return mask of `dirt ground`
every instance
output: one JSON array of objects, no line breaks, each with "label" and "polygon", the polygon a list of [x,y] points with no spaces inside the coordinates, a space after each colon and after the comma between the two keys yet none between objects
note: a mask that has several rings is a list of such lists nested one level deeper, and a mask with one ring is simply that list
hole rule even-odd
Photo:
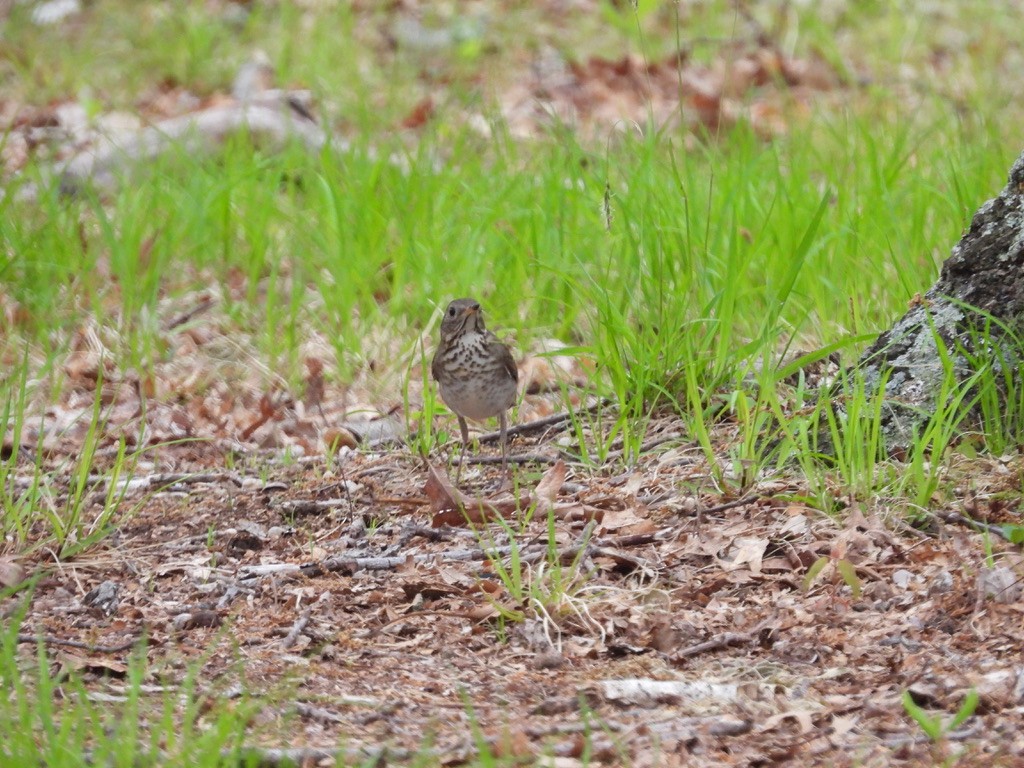
[{"label": "dirt ground", "polygon": [[[105,546],[55,568],[38,586],[22,631],[89,645],[90,649],[50,645],[62,665],[84,671],[90,693],[115,697],[124,692],[129,645],[145,636],[153,695],[181,683],[191,663],[202,665],[196,695],[212,698],[268,694],[251,732],[254,747],[302,747],[309,765],[341,744],[358,754],[386,748],[393,762],[425,749],[441,764],[460,764],[483,749],[504,757],[544,756],[551,765],[933,765],[960,754],[960,765],[1024,765],[1024,661],[1021,651],[1020,555],[991,540],[994,568],[986,560],[986,539],[962,526],[932,519],[922,531],[851,506],[840,523],[793,500],[801,490],[776,481],[755,486],[741,499],[692,490],[709,485],[700,453],[671,438],[677,425],[667,418],[651,432],[667,441],[649,451],[634,472],[611,475],[557,463],[559,425],[515,439],[513,451],[538,461],[515,466],[521,501],[538,506],[531,519],[498,502],[508,525],[466,525],[421,461],[399,450],[345,452],[330,468],[317,459],[258,474],[217,468],[214,446],[193,474],[137,476],[122,506],[125,517]],[[976,715],[933,744],[905,710],[900,698],[908,688],[917,704],[948,723],[972,688],[981,696]],[[497,466],[467,466],[460,486],[471,495],[496,498]],[[525,574],[522,589],[500,575],[514,566],[509,531]],[[808,569],[828,560],[811,580]]]}]

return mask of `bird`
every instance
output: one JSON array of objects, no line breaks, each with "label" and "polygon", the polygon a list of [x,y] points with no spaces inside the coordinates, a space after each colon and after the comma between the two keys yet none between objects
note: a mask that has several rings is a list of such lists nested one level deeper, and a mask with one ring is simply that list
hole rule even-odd
[{"label": "bird", "polygon": [[458,418],[462,441],[462,454],[455,481],[457,485],[469,440],[466,419],[482,419],[497,416],[499,420],[503,475],[508,471],[507,411],[516,401],[518,382],[518,369],[510,349],[485,327],[480,304],[470,297],[451,301],[445,311],[440,328],[440,342],[431,362],[432,377],[437,381],[441,398]]}]

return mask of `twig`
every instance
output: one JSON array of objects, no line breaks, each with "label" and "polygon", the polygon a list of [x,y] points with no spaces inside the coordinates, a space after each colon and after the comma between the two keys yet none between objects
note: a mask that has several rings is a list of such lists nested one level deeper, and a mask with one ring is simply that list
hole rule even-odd
[{"label": "twig", "polygon": [[305,718],[314,720],[323,724],[335,724],[343,722],[343,718],[334,712],[302,702],[295,702],[294,707],[295,711],[301,716]]},{"label": "twig", "polygon": [[173,330],[195,318],[196,316],[205,312],[212,308],[216,303],[214,299],[210,298],[206,298],[194,307],[179,315],[171,319],[165,327],[166,332]]},{"label": "twig", "polygon": [[625,535],[606,540],[602,540],[597,544],[615,547],[623,547],[638,546],[653,543],[665,537],[674,530],[670,527],[653,532]]},{"label": "twig", "polygon": [[[528,454],[509,454],[507,463],[514,464],[540,463],[549,464],[554,464],[559,458],[537,453],[530,453]],[[462,463],[468,465],[500,464],[503,459],[499,456],[471,456],[467,457],[457,457],[452,460],[454,464]]]},{"label": "twig", "polygon": [[97,653],[105,653],[110,654],[122,652],[131,648],[138,642],[137,638],[118,645],[110,646],[91,644],[78,641],[62,639],[49,635],[39,635],[17,634],[17,643],[36,643],[40,641],[48,645],[55,645],[90,651]]},{"label": "twig", "polygon": [[670,655],[678,659],[687,658],[722,649],[734,645],[743,645],[753,641],[755,633],[739,633],[725,632],[705,642],[675,652]]},{"label": "twig", "polygon": [[[242,488],[244,480],[234,472],[217,472],[215,473],[160,473],[144,476],[134,476],[118,480],[115,487],[119,490],[130,491],[139,491],[147,489],[156,489],[161,490],[178,485],[205,483],[220,483],[229,481]],[[90,475],[87,482],[95,487],[98,492],[105,492],[111,482],[108,477],[97,475]],[[12,478],[16,488],[27,487],[37,481],[28,475]],[[71,480],[64,478],[49,478],[55,485],[59,482],[62,486],[69,484]]]},{"label": "twig", "polygon": [[[480,561],[508,556],[513,550],[511,544],[489,549],[476,548],[443,552],[370,557],[334,557],[307,564],[281,563],[244,566],[239,569],[239,579],[246,579],[272,575],[301,575],[313,577],[332,572],[346,571],[353,573],[360,570],[392,570],[408,563]],[[560,549],[557,554],[564,560],[577,556],[582,546],[586,546],[588,556],[605,556],[638,568],[649,569],[649,565],[643,560],[615,551],[612,547],[636,546],[653,542],[671,532],[671,527],[655,532],[602,540],[591,539],[596,522],[591,520],[581,533],[580,544]],[[546,542],[536,540],[518,547],[521,558],[525,563],[544,556],[549,552]],[[409,536],[422,535],[433,539],[433,529],[415,528]]]},{"label": "twig", "polygon": [[957,512],[950,510],[945,511],[940,511],[935,513],[937,517],[945,522],[958,524],[1001,537],[1005,540],[1012,543],[1016,543],[1008,532],[1001,526],[981,521],[974,520]]},{"label": "twig", "polygon": [[[558,461],[559,457],[536,453],[527,453],[523,454],[509,454],[508,463],[519,464],[533,463],[552,464]],[[638,450],[639,454],[647,453],[654,448],[666,443],[672,442],[679,439],[680,435],[671,435],[654,438],[642,444]],[[470,456],[460,458],[464,464],[475,464],[480,465],[501,463],[501,457],[495,456]],[[622,449],[607,453],[606,462],[622,457],[625,453]],[[565,451],[559,451],[560,458],[572,460],[575,458]],[[481,442],[485,442],[485,438],[491,438],[492,432],[479,438]],[[453,462],[458,463],[459,459],[455,458]]]},{"label": "twig", "polygon": [[[979,720],[973,724],[959,730],[946,732],[942,735],[942,739],[949,741],[965,741],[981,734],[984,724]],[[930,737],[924,734],[898,736],[884,741],[886,746],[892,749],[897,749],[914,744],[926,744],[933,743]]]},{"label": "twig", "polygon": [[[397,543],[400,548],[406,546],[413,539],[419,537],[435,542],[445,540],[449,540],[458,534],[454,532],[459,529],[448,528],[444,529],[432,528],[420,525],[413,524],[405,527],[401,530]],[[465,531],[464,533],[472,536],[476,535],[471,531]]]},{"label": "twig", "polygon": [[349,501],[345,499],[337,498],[332,499],[318,500],[290,500],[282,502],[280,506],[281,510],[288,514],[297,515],[303,515],[323,512],[342,507],[350,506]]},{"label": "twig", "polygon": [[407,751],[388,748],[364,749],[299,747],[289,748],[275,748],[243,747],[238,750],[222,750],[221,755],[222,764],[226,766],[247,766],[247,768],[278,768],[282,766],[333,764],[344,765],[349,764],[367,766],[385,766],[392,761],[403,762],[409,760],[412,754]]},{"label": "twig", "polygon": [[[73,194],[87,184],[102,189],[115,189],[121,171],[157,158],[175,149],[192,156],[211,153],[232,134],[245,129],[256,139],[265,139],[264,144],[283,146],[290,140],[296,140],[305,145],[309,151],[318,152],[329,146],[348,152],[349,144],[344,140],[324,132],[317,124],[307,119],[295,105],[307,99],[308,93],[296,91],[266,90],[245,103],[230,103],[167,119],[118,140],[106,139],[83,151],[65,163],[43,172],[44,183],[56,177],[62,192]],[[26,184],[17,192],[18,198],[32,200],[39,195],[40,190],[35,184]]]},{"label": "twig", "polygon": [[302,574],[309,577],[322,575],[329,572],[346,571],[355,572],[361,570],[390,570],[401,566],[411,561],[415,563],[429,562],[439,558],[443,561],[474,561],[507,556],[513,550],[509,545],[485,551],[481,549],[461,550],[445,553],[371,557],[342,557],[330,558],[317,562],[300,565],[291,563],[263,564],[259,565],[245,566],[239,569],[239,577],[243,579],[278,574]]},{"label": "twig", "polygon": [[243,484],[243,479],[235,473],[231,472],[192,474],[178,473],[165,473],[155,474],[145,478],[150,485],[157,486],[202,483],[212,483],[230,481],[240,488]]},{"label": "twig", "polygon": [[[586,555],[604,552],[591,538],[598,521],[591,519],[582,530],[578,539],[580,543],[557,551],[560,562],[572,561],[579,557],[581,552]],[[548,556],[547,542],[541,542],[539,535],[525,547],[521,547],[521,562],[536,563]],[[538,550],[530,554],[525,554],[525,550],[535,544],[540,545]]]},{"label": "twig", "polygon": [[[390,504],[401,506],[424,506],[429,504],[429,500],[423,497],[413,497],[407,498],[383,496],[379,497],[371,495],[367,499],[370,503],[383,505]],[[359,501],[367,500],[366,496]]]},{"label": "twig", "polygon": [[703,509],[699,512],[704,515],[711,514],[739,507],[745,506],[763,498],[763,494],[752,494],[740,499]]},{"label": "twig", "polygon": [[[514,464],[540,463],[545,464],[554,464],[559,458],[573,460],[577,458],[564,451],[559,451],[559,457],[536,453],[512,454],[508,455],[508,462]],[[479,465],[500,464],[502,460],[500,456],[479,456],[454,457],[453,463],[461,462],[468,465]],[[679,439],[679,435],[672,435],[655,438],[642,444],[637,453],[645,453],[660,445]],[[620,450],[611,452],[607,455],[606,460],[614,460],[624,455],[625,451]]]},{"label": "twig", "polygon": [[764,630],[772,625],[772,618],[767,618],[746,632],[742,633],[724,632],[705,642],[672,653],[671,657],[676,660],[683,659],[735,645],[744,645],[755,642]]},{"label": "twig", "polygon": [[[239,578],[243,580],[271,575],[303,575],[307,577],[314,577],[333,572],[345,572],[354,573],[361,570],[391,570],[410,563],[423,563],[436,561],[449,562],[480,561],[504,557],[512,553],[513,546],[507,545],[485,550],[481,549],[457,550],[448,552],[369,557],[332,557],[317,562],[304,564],[282,563],[244,566],[239,569]],[[587,546],[587,554],[608,557],[638,568],[650,568],[645,561],[613,550],[591,541]],[[545,542],[537,542],[518,547],[521,561],[532,562],[547,555],[549,551]],[[575,557],[583,545],[575,545],[558,550],[558,556],[563,560]]]},{"label": "twig", "polygon": [[390,627],[417,617],[429,616],[459,618],[466,619],[479,623],[491,617],[490,616],[473,614],[466,612],[428,609],[426,610],[413,610],[377,627],[371,628],[365,637],[371,638],[376,636]]},{"label": "twig", "polygon": [[[507,434],[509,438],[516,435],[522,435],[541,430],[547,427],[556,426],[570,420],[577,413],[589,413],[612,403],[611,398],[604,398],[598,402],[586,408],[573,412],[564,412],[539,419],[534,421],[508,427]],[[498,441],[501,435],[500,431],[490,432],[477,437],[480,443]]]},{"label": "twig", "polygon": [[[597,524],[597,520],[590,520],[580,535],[580,544],[557,550],[557,555],[560,562],[564,563],[574,561],[583,552],[584,556],[591,558],[602,557],[614,560],[617,565],[627,565],[636,570],[651,572],[654,570],[647,561],[621,552],[607,546],[602,542],[591,538],[593,531]],[[526,551],[526,547],[522,548],[520,558],[521,562],[532,564],[546,558],[549,553],[546,543],[541,542],[538,550],[531,553]]]},{"label": "twig", "polygon": [[632,556],[616,550],[603,547],[591,547],[587,553],[592,557],[603,557],[611,559],[615,561],[617,565],[627,565],[636,570],[649,573],[654,573],[655,569],[644,559]]},{"label": "twig", "polygon": [[287,649],[294,645],[300,635],[304,630],[310,620],[312,608],[307,608],[295,622],[288,633],[282,641],[282,647]]}]

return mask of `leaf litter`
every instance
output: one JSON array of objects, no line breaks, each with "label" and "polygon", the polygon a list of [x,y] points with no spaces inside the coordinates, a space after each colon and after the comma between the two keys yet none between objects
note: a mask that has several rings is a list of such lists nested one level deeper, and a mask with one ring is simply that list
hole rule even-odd
[{"label": "leaf litter", "polygon": [[[495,492],[498,473],[485,464],[465,467],[463,488],[452,487],[446,468],[393,448],[342,448],[331,461],[319,455],[288,464],[280,450],[248,448],[231,471],[220,468],[210,442],[191,440],[170,449],[176,471],[131,478],[113,536],[56,570],[37,549],[4,555],[5,573],[46,573],[32,597],[22,630],[26,642],[42,634],[54,645],[54,662],[83,676],[91,696],[118,696],[132,641],[148,637],[147,658],[165,686],[183,681],[182,663],[201,658],[203,694],[216,700],[227,679],[266,699],[252,730],[253,746],[332,749],[340,740],[406,755],[428,743],[439,761],[457,763],[475,753],[472,720],[496,754],[547,754],[612,764],[826,762],[838,765],[928,764],[938,755],[964,749],[973,758],[1014,761],[1024,755],[1020,724],[1024,693],[1024,664],[1018,639],[1020,554],[993,541],[994,570],[976,532],[940,522],[927,534],[886,522],[884,508],[851,510],[841,522],[794,501],[800,489],[775,479],[736,499],[703,492],[711,474],[697,462],[664,466],[682,446],[667,444],[648,453],[626,474],[563,461],[551,435],[515,437],[515,451],[552,455],[549,466],[516,468],[517,493]],[[932,746],[902,709],[901,694],[908,688],[923,707],[952,716],[971,689],[981,696],[974,729],[954,733],[947,744]],[[115,388],[108,413],[135,414],[138,388]],[[125,432],[113,414],[102,428],[113,435]],[[828,564],[805,584],[810,567],[824,557]],[[293,728],[274,730],[279,717],[292,718]],[[287,397],[277,419],[299,406]],[[262,415],[267,404],[257,399],[249,406]],[[322,405],[334,413],[329,385]],[[65,653],[62,640],[83,644]]]},{"label": "leaf litter", "polygon": [[[145,458],[117,482],[123,494],[108,537],[56,569],[35,537],[0,554],[4,583],[42,573],[21,628],[26,655],[39,634],[48,639],[57,669],[76,670],[97,702],[123,696],[123,670],[135,641],[147,637],[148,684],[174,688],[189,663],[202,658],[202,693],[213,701],[235,685],[266,699],[251,731],[252,746],[333,749],[340,740],[406,755],[428,743],[439,760],[456,763],[475,753],[470,720],[476,720],[493,751],[580,757],[588,731],[593,758],[609,764],[821,762],[844,765],[932,764],[935,758],[965,750],[970,759],[1014,762],[1023,756],[1024,662],[1019,641],[1021,554],[938,512],[924,532],[904,525],[881,503],[850,507],[838,521],[800,502],[807,492],[798,479],[773,477],[731,496],[715,491],[712,471],[673,416],[655,418],[648,433],[666,436],[625,473],[619,464],[590,468],[567,458],[566,421],[555,413],[565,387],[534,381],[520,408],[513,454],[544,459],[515,466],[514,493],[502,492],[487,439],[456,490],[440,450],[427,462],[394,443],[404,419],[375,441],[367,425],[396,418],[387,404],[359,424],[349,414],[373,403],[323,376],[330,350],[311,346],[301,392],[266,385],[258,369],[218,357],[219,384],[205,355],[218,338],[215,301],[200,329],[164,322],[168,339],[188,337],[181,354],[155,368],[150,384],[117,363],[107,329],[85,326],[67,357],[62,403],[40,406],[39,418],[26,420],[19,445],[39,446],[47,491],[58,508],[72,487],[71,461],[81,452],[95,398],[101,397],[95,472],[113,463],[122,439]],[[972,478],[961,508],[980,518],[1008,519],[1005,486],[1021,473],[1020,459],[979,459],[954,469]],[[972,689],[981,696],[977,715],[942,744],[932,745],[902,708],[904,690],[932,712],[951,718]],[[98,519],[111,482],[96,474],[83,512]],[[22,450],[15,467],[14,487],[27,488],[34,463]],[[356,446],[325,438],[342,425]],[[567,372],[575,383],[587,381],[586,367]],[[728,425],[720,425],[715,442],[728,445]],[[281,716],[295,727],[274,730]]]}]

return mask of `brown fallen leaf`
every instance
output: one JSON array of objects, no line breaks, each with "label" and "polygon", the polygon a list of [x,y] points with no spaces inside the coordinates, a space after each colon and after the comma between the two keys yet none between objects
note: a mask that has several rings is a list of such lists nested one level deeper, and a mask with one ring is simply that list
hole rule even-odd
[{"label": "brown fallen leaf", "polygon": [[629,506],[619,510],[610,510],[604,513],[601,522],[604,531],[620,531],[627,534],[651,532],[657,527],[648,519],[637,515],[635,506]]},{"label": "brown fallen leaf", "polygon": [[322,405],[325,390],[324,371],[324,363],[318,358],[314,356],[306,357],[305,364],[307,375],[304,382],[304,402],[308,409]]},{"label": "brown fallen leaf", "polygon": [[159,231],[147,237],[140,245],[136,259],[139,266],[144,268],[149,266],[151,260],[150,258],[159,233]]},{"label": "brown fallen leaf", "polygon": [[408,129],[416,129],[421,127],[427,123],[434,115],[436,111],[436,105],[431,97],[427,96],[416,104],[404,118],[401,122],[402,127]]},{"label": "brown fallen leaf", "polygon": [[589,522],[592,520],[601,523],[605,514],[604,510],[591,506],[578,503],[563,503],[554,505],[553,513],[556,518],[563,521],[572,522]]},{"label": "brown fallen leaf", "polygon": [[480,524],[497,519],[503,519],[514,514],[519,510],[529,507],[532,499],[529,494],[516,499],[494,501],[468,496],[453,486],[444,474],[428,463],[428,478],[423,490],[430,502],[431,509],[434,513],[432,520],[432,527],[439,527],[443,525],[460,526],[471,524]]},{"label": "brown fallen leaf", "polygon": [[765,720],[760,729],[763,733],[780,727],[787,720],[793,720],[797,725],[801,734],[805,734],[810,732],[814,729],[813,717],[815,713],[809,710],[791,710],[770,716]]},{"label": "brown fallen leaf", "polygon": [[660,618],[652,624],[649,630],[648,637],[648,646],[662,653],[668,653],[676,649],[679,645],[679,636],[673,627],[670,619],[666,618]]},{"label": "brown fallen leaf", "polygon": [[330,427],[324,431],[322,438],[323,442],[332,452],[336,452],[345,447],[355,449],[358,445],[357,439],[350,430],[340,427]]},{"label": "brown fallen leaf", "polygon": [[496,604],[488,602],[479,604],[470,608],[466,612],[466,617],[478,622],[497,617],[501,614]]},{"label": "brown fallen leaf", "polygon": [[127,665],[116,660],[88,657],[67,652],[62,652],[57,655],[61,669],[61,673],[88,671],[97,674],[123,677],[127,671]]},{"label": "brown fallen leaf", "polygon": [[[518,364],[521,390],[529,394],[538,394],[546,392],[559,392],[568,384],[575,387],[586,387],[593,374],[587,369],[590,361],[579,357],[570,345],[556,339],[541,339],[533,343],[530,351]],[[566,350],[567,354],[559,354],[559,350]]]},{"label": "brown fallen leaf", "polygon": [[538,515],[545,516],[555,506],[558,493],[564,483],[566,475],[566,463],[560,459],[545,472],[538,484],[535,493],[537,506],[536,511]]},{"label": "brown fallen leaf", "polygon": [[277,413],[279,407],[275,397],[269,393],[264,393],[261,397],[258,404],[259,414],[251,422],[240,434],[240,439],[244,441],[249,439],[255,431],[272,419]]}]

